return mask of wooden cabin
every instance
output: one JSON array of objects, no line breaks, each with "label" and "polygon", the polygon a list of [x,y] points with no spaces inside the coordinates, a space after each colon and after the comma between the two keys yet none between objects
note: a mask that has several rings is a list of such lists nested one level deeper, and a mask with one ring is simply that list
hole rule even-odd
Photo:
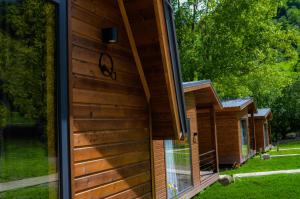
[{"label": "wooden cabin", "polygon": [[202,190],[218,180],[219,175],[217,149],[217,141],[215,121],[215,112],[222,109],[221,103],[210,81],[206,80],[201,81],[183,83],[183,85],[185,96],[186,112],[188,123],[188,133],[183,136],[181,140],[176,140],[168,139],[157,141],[154,147],[155,176],[156,198],[173,198],[175,195],[180,198],[191,198]]},{"label": "wooden cabin", "polygon": [[256,144],[256,148],[258,151],[259,152],[265,152],[270,149],[271,141],[271,126],[270,121],[272,118],[272,113],[270,108],[264,108],[256,110],[258,111],[254,114],[255,132]]},{"label": "wooden cabin", "polygon": [[[153,159],[152,148],[157,146],[164,138],[179,139],[186,131],[186,121],[185,117],[180,72],[172,14],[172,9],[169,1],[163,0],[124,1],[90,0],[72,0],[70,4],[69,18],[70,26],[70,95],[71,113],[70,118],[71,128],[72,182],[73,198],[78,199],[113,198],[161,198],[159,185],[162,179],[156,178],[156,169],[159,159]],[[107,32],[116,30],[118,31],[118,42],[105,41]]]},{"label": "wooden cabin", "polygon": [[[52,0],[48,1],[36,1],[31,11],[27,12],[30,4],[26,1],[4,1],[0,3],[0,8],[3,13],[21,20],[25,11],[26,25],[35,25],[33,33],[28,26],[25,33],[14,33],[19,30],[8,20],[1,24],[1,41],[8,41],[3,47],[8,59],[0,58],[5,67],[1,67],[9,79],[3,82],[15,83],[19,90],[30,91],[22,95],[15,92],[3,91],[3,95],[8,95],[13,100],[26,102],[31,112],[24,116],[35,116],[31,122],[43,139],[41,154],[45,154],[41,161],[50,170],[43,175],[49,175],[49,183],[43,182],[41,193],[47,192],[45,198],[100,199],[163,198],[167,196],[165,175],[161,177],[159,167],[164,157],[164,151],[157,153],[154,149],[166,140],[187,140],[187,124],[175,30],[171,2],[167,0]],[[17,111],[18,116],[28,112],[17,107],[11,111]],[[32,166],[29,173],[35,175],[30,177],[40,177]],[[17,76],[8,70],[12,64],[16,69]],[[5,198],[6,191],[1,188],[0,198]],[[27,81],[33,72],[38,79]],[[9,121],[9,112],[5,108],[5,120]],[[184,162],[190,159],[189,153],[187,149]],[[2,122],[0,141],[2,153]],[[35,99],[31,100],[32,95],[40,92]],[[25,145],[30,138],[19,142]],[[9,197],[18,198],[23,196],[15,196],[10,193]],[[40,140],[36,139],[37,146],[41,145]],[[26,88],[21,87],[24,79]],[[16,52],[20,59],[14,59]],[[39,35],[31,40],[31,35]],[[15,38],[25,34],[25,38]],[[28,20],[29,15],[35,20]],[[0,90],[2,96],[2,81]],[[179,183],[189,183],[187,180]],[[25,133],[17,129],[18,133]],[[32,161],[29,156],[27,162]],[[15,194],[22,194],[16,190]],[[15,82],[13,78],[20,80]],[[1,159],[1,165],[5,164]],[[3,107],[1,102],[1,112]]]},{"label": "wooden cabin", "polygon": [[216,116],[217,133],[218,141],[218,146],[219,164],[224,165],[239,165],[245,162],[245,161],[256,153],[255,134],[254,122],[253,118],[248,116],[249,115],[253,116],[256,111],[256,106],[254,102],[250,97],[245,99],[240,99],[228,100],[222,101],[223,108],[221,111],[217,111]]}]

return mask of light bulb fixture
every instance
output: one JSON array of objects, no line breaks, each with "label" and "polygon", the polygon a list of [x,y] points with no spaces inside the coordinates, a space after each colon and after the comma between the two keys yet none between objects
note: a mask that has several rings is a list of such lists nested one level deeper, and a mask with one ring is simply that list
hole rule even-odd
[{"label": "light bulb fixture", "polygon": [[106,28],[102,29],[102,36],[103,42],[108,43],[117,43],[118,41],[118,31],[117,27],[109,27],[111,28]]}]

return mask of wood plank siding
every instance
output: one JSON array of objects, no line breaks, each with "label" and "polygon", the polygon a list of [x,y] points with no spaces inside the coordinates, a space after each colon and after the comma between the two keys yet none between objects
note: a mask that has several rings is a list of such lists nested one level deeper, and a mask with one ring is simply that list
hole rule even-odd
[{"label": "wood plank siding", "polygon": [[[255,124],[255,129],[256,143],[256,147],[258,152],[263,152],[267,151],[270,147],[271,143],[271,126],[270,122],[272,119],[272,112],[270,108],[263,108],[256,111],[258,112],[254,114],[251,119],[253,119]],[[267,130],[266,134],[267,134],[265,138],[265,131],[266,130]],[[267,128],[268,129],[265,129],[265,124]],[[267,142],[269,143],[264,143]]]},{"label": "wood plank siding", "polygon": [[213,122],[211,117],[212,111],[211,109],[206,109],[204,110],[198,111],[197,115],[198,127],[199,133],[198,131],[199,137],[199,153],[202,154],[207,152],[213,149],[215,140],[213,139],[212,132],[212,122]]},{"label": "wood plank siding", "polygon": [[262,118],[260,119],[255,119],[255,124],[256,140],[256,147],[259,153],[260,152],[264,152],[265,150],[264,133],[264,124],[267,123],[267,120]]},{"label": "wood plank siding", "polygon": [[[256,108],[255,104],[252,99],[243,99],[229,100],[232,106],[228,106],[225,104],[229,101],[223,103],[224,109],[216,112],[216,118],[217,132],[218,144],[218,148],[219,164],[228,165],[239,165],[246,161],[250,157],[252,156],[255,150],[255,146],[251,145],[251,138],[253,142],[254,132],[255,128],[253,123],[250,118],[250,115],[253,115],[254,112],[256,112]],[[247,126],[248,152],[248,156],[243,158],[242,154],[241,131],[241,119],[245,119]],[[238,103],[243,102],[242,105]],[[239,105],[234,105],[236,103]]]},{"label": "wood plank siding", "polygon": [[[218,149],[219,163],[222,164],[234,164],[236,163],[240,164],[241,162],[241,143],[240,122],[240,118],[241,118],[238,113],[234,112],[218,112],[217,115],[217,121],[216,123],[217,127],[218,145]],[[248,111],[244,111],[244,116],[246,116]]]},{"label": "wood plank siding", "polygon": [[[70,52],[71,56],[70,63],[71,111],[72,137],[72,168],[73,198],[78,199],[115,198],[152,198],[151,183],[151,161],[149,129],[148,106],[137,69],[131,51],[118,6],[112,1],[100,0],[96,1],[88,0],[72,0],[70,6]],[[101,52],[109,53],[113,58],[117,79],[113,80],[101,74],[98,65]],[[119,31],[119,43],[108,45],[103,43],[101,36],[101,28],[116,26]]]},{"label": "wood plank siding", "polygon": [[[70,123],[72,190],[72,198],[79,199],[93,199],[108,198],[112,199],[135,198],[163,198],[167,193],[160,191],[166,188],[164,175],[154,179],[154,172],[160,175],[159,165],[164,165],[164,153],[157,153],[152,147],[163,146],[163,139],[168,138],[178,139],[181,135],[182,128],[176,95],[173,67],[171,59],[162,0],[131,0],[127,1],[89,0],[69,0],[68,16],[69,20],[69,81]],[[100,53],[106,53],[112,57],[116,79],[103,75],[99,67]],[[118,31],[118,42],[110,44],[103,42],[102,29],[116,27]],[[159,189],[155,192],[153,183],[157,184]],[[104,59],[106,65],[110,59]],[[158,159],[152,159],[155,155]]]},{"label": "wood plank siding", "polygon": [[135,41],[145,76],[149,86],[151,97],[152,129],[153,139],[173,138],[178,139],[180,138],[181,130],[179,119],[175,88],[172,65],[171,61],[167,34],[162,0],[145,0],[141,1],[137,0],[126,1],[125,5]]}]

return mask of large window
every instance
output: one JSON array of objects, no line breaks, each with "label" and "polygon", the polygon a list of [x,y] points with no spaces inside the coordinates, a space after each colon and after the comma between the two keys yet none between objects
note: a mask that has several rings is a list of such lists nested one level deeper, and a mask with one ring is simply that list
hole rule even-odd
[{"label": "large window", "polygon": [[248,140],[248,129],[247,120],[245,119],[241,119],[240,122],[241,141],[241,143],[242,155],[244,160],[247,159],[249,153]]},{"label": "large window", "polygon": [[179,195],[184,192],[192,186],[192,174],[191,167],[192,169],[191,160],[191,150],[190,139],[187,135],[184,140],[165,140],[165,152],[167,180],[168,194],[168,198],[173,198]]},{"label": "large window", "polygon": [[0,198],[11,198],[15,199],[28,198],[49,198],[54,199],[59,197],[58,192],[58,138],[57,117],[56,90],[57,80],[56,75],[57,71],[56,46],[56,36],[57,6],[48,1],[38,0],[0,0],[0,7],[0,117]]}]

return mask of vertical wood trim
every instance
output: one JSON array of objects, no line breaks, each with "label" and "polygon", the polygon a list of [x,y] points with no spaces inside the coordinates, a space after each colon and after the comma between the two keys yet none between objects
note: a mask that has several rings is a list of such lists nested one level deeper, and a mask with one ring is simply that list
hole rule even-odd
[{"label": "vertical wood trim", "polygon": [[268,126],[269,140],[269,145],[272,144],[272,133],[271,128],[272,128],[269,120],[268,122]]},{"label": "vertical wood trim", "polygon": [[218,150],[218,146],[217,142],[218,143],[217,133],[216,118],[216,114],[214,106],[211,110],[211,124],[212,132],[211,132],[213,136],[214,140],[213,138],[214,144],[213,142],[215,149],[216,161],[217,173],[219,173],[219,163]]},{"label": "vertical wood trim", "polygon": [[248,147],[246,148],[248,148],[248,152],[247,157],[248,155],[247,160],[250,156],[251,152],[251,138],[249,130],[249,124],[250,126],[249,122],[250,124],[249,118],[247,113],[246,123],[247,125],[246,131],[247,130],[248,143]]},{"label": "vertical wood trim", "polygon": [[133,34],[129,21],[124,4],[124,0],[118,0],[118,3],[122,17],[124,24],[128,37],[131,48],[135,62],[137,67],[142,84],[145,94],[148,104],[150,101],[150,92],[145,76],[142,66],[142,65],[138,52],[136,44],[134,38]]},{"label": "vertical wood trim", "polygon": [[238,149],[239,157],[239,161],[240,161],[239,163],[243,162],[242,149],[242,143],[241,128],[241,119],[239,116],[237,120],[238,126],[238,130],[237,128],[238,136],[238,143],[239,151]]},{"label": "vertical wood trim", "polygon": [[253,142],[253,148],[254,146],[253,150],[256,150],[256,141],[255,128],[255,124],[254,113],[252,110],[251,114],[252,128]]},{"label": "vertical wood trim", "polygon": [[73,147],[74,147],[73,143],[74,138],[73,137],[73,129],[74,125],[73,118],[73,82],[72,63],[72,14],[72,0],[68,0],[67,4],[68,8],[68,78],[69,86],[68,84],[69,91],[68,89],[69,101],[69,129],[70,149],[70,173],[71,177],[70,181],[71,187],[71,195],[73,199],[75,196],[75,185],[74,166]]},{"label": "vertical wood trim", "polygon": [[167,160],[166,156],[165,141],[164,139],[163,141],[163,150],[164,156],[165,157],[164,160],[165,169],[164,167],[165,177],[166,175],[165,180],[165,187],[166,187],[165,189],[166,199],[168,199],[168,184],[167,180],[168,182],[167,171],[167,165],[166,160]]},{"label": "vertical wood trim", "polygon": [[169,99],[170,104],[170,108],[173,114],[172,113],[173,121],[173,126],[176,133],[175,134],[177,139],[179,139],[181,135],[180,119],[179,117],[177,99],[176,95],[175,84],[173,76],[173,72],[170,54],[168,38],[164,13],[163,4],[162,0],[153,0],[154,8],[156,19],[159,40],[162,57],[163,66],[164,70],[164,74],[166,81],[167,88]]},{"label": "vertical wood trim", "polygon": [[149,135],[150,133],[149,138],[150,144],[149,142],[150,150],[150,154],[151,170],[151,182],[152,198],[155,199],[156,199],[156,195],[155,182],[155,174],[154,157],[154,149],[153,144],[152,127],[152,119],[151,108],[151,104],[149,100],[149,106],[148,104],[149,110],[148,109],[149,115]]}]

